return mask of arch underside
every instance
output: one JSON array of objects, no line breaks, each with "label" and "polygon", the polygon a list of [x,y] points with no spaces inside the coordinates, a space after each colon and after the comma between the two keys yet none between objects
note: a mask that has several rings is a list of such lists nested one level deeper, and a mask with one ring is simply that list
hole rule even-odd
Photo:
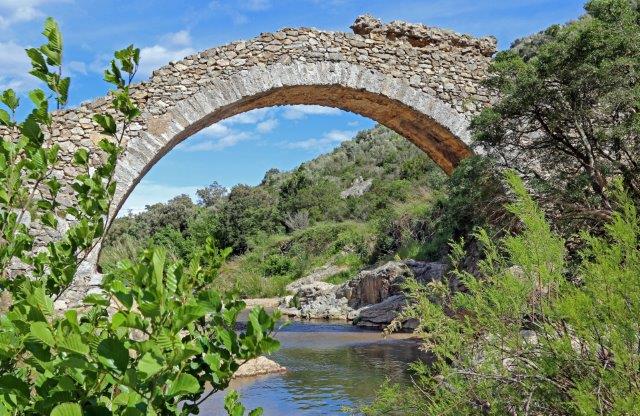
[{"label": "arch underside", "polygon": [[337,85],[314,85],[312,86],[291,86],[278,88],[240,101],[217,111],[192,124],[175,137],[175,145],[211,125],[238,114],[260,108],[285,105],[318,105],[337,108],[367,117],[393,130],[409,140],[426,153],[449,175],[460,161],[471,154],[470,148],[450,131],[428,116],[413,109],[402,103],[382,95]]}]

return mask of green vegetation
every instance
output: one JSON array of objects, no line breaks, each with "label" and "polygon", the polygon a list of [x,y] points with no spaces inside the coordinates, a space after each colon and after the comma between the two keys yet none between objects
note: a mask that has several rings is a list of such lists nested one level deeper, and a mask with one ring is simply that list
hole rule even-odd
[{"label": "green vegetation", "polygon": [[[640,412],[638,335],[640,328],[637,318],[640,308],[640,220],[634,204],[619,184],[611,198],[619,204],[602,238],[582,233],[587,246],[579,252],[581,260],[578,274],[567,276],[565,241],[552,231],[542,212],[526,191],[520,179],[512,173],[508,179],[518,200],[507,207],[522,223],[524,231],[494,243],[485,231],[478,231],[475,236],[483,245],[484,258],[479,265],[483,279],[479,278],[459,269],[453,274],[465,289],[461,291],[444,282],[433,282],[426,287],[414,281],[406,285],[415,303],[402,316],[418,318],[421,322],[416,332],[433,355],[433,363],[414,363],[416,385],[410,388],[385,384],[378,401],[364,412],[372,415],[387,414],[392,410],[402,414],[458,415],[495,415],[518,414],[547,415],[634,415]],[[452,257],[456,265],[462,258],[465,250],[455,244]]]},{"label": "green vegetation", "polygon": [[[54,167],[59,169],[58,146],[45,144],[45,132],[53,127],[47,93],[37,88],[28,94],[34,108],[23,121],[15,121],[15,115],[20,103],[13,90],[3,91],[0,100],[10,111],[0,110],[0,123],[16,133],[15,137],[0,137],[0,286],[2,290],[0,324],[0,414],[70,416],[95,415],[178,415],[197,414],[201,403],[210,393],[226,388],[233,374],[243,361],[274,350],[279,343],[271,337],[277,318],[260,309],[251,310],[245,332],[236,333],[236,318],[246,305],[236,298],[222,295],[211,289],[230,250],[217,250],[209,240],[198,249],[190,251],[190,262],[170,261],[161,247],[145,250],[133,261],[121,260],[105,276],[99,293],[88,294],[80,308],[55,311],[54,304],[67,290],[79,266],[103,234],[116,185],[113,176],[124,133],[140,112],[129,95],[129,85],[138,67],[139,50],[131,46],[117,52],[104,78],[115,87],[110,114],[96,114],[92,119],[102,127],[105,137],[98,143],[104,157],[101,165],[90,167],[89,150],[82,148],[72,157],[79,172],[72,186],[77,204],[66,209],[57,201],[62,185],[53,174]],[[61,76],[62,62],[62,37],[55,21],[47,19],[44,32],[47,42],[40,47],[26,50],[32,62],[32,74],[45,82],[59,109],[66,103],[70,80]],[[35,237],[27,223],[41,225],[45,231],[55,231],[62,216],[75,220],[61,238],[34,254]],[[237,401],[237,395],[231,394],[224,405],[230,414],[241,416],[246,411]],[[173,237],[170,231],[157,233],[158,241],[168,241]],[[23,264],[26,271],[16,271],[15,264]]]},{"label": "green vegetation", "polygon": [[[0,414],[91,415],[95,414],[160,415],[197,413],[208,383],[213,391],[224,389],[241,361],[278,348],[271,336],[277,318],[257,309],[250,313],[246,331],[236,332],[235,321],[244,304],[233,296],[269,296],[283,293],[286,284],[326,264],[344,267],[330,281],[341,282],[364,266],[392,258],[451,259],[452,273],[425,286],[409,281],[405,287],[412,302],[401,318],[417,318],[417,334],[434,359],[413,364],[415,384],[401,388],[388,381],[376,402],[363,409],[366,414],[501,415],[632,415],[640,413],[640,220],[636,207],[640,199],[640,83],[640,7],[630,0],[591,0],[586,5],[587,15],[564,26],[556,26],[496,56],[487,84],[499,92],[499,101],[473,121],[474,135],[490,156],[466,159],[449,179],[408,141],[379,126],[290,172],[268,171],[259,186],[239,185],[228,191],[215,183],[199,191],[197,204],[184,195],[116,220],[106,237],[100,263],[105,275],[101,293],[88,295],[82,308],[55,314],[52,304],[66,291],[79,265],[104,232],[104,222],[115,187],[112,178],[123,132],[139,113],[127,90],[138,64],[139,51],[131,46],[117,53],[104,78],[114,85],[113,115],[100,114],[93,117],[109,138],[100,141],[104,164],[90,171],[88,150],[78,150],[73,161],[82,169],[73,187],[79,204],[63,210],[56,199],[62,185],[50,174],[57,161],[57,146],[44,146],[44,131],[52,126],[47,95],[38,89],[29,95],[35,109],[21,123],[14,120],[19,98],[10,90],[0,95],[0,122],[19,133],[15,140],[0,139],[0,262],[2,266],[2,316],[0,320]],[[65,105],[70,80],[61,76],[62,38],[53,20],[45,24],[46,45],[28,50],[34,74],[51,89],[57,108]],[[33,256],[34,239],[23,218],[55,230],[58,215],[78,220],[60,240]],[[232,392],[224,403],[229,414],[240,415],[246,411]],[[22,261],[30,272],[8,276],[9,264]]]},{"label": "green vegetation", "polygon": [[[459,175],[472,176],[477,180],[480,162],[474,161],[451,182],[430,159],[405,139],[383,127],[359,133],[355,139],[346,142],[330,153],[303,164],[291,172],[268,171],[259,186],[237,185],[228,192],[216,183],[198,191],[199,200],[196,205],[186,196],[179,196],[165,203],[150,206],[142,213],[119,218],[114,222],[105,242],[100,261],[103,270],[110,270],[122,258],[134,259],[149,244],[164,246],[173,258],[189,261],[194,250],[210,237],[220,245],[232,247],[234,256],[222,270],[219,286],[224,292],[235,292],[248,297],[266,297],[284,294],[286,284],[326,264],[344,266],[345,271],[330,279],[334,282],[344,281],[364,266],[397,256],[424,259],[439,259],[442,255],[442,244],[433,244],[434,239],[444,242],[464,231],[455,225],[474,216],[473,204],[464,207],[444,196],[447,184],[465,181]],[[340,193],[358,182],[371,180],[370,188],[360,195],[341,197]],[[433,222],[441,213],[446,213],[447,217]],[[470,220],[464,227],[470,227],[475,223]]]},{"label": "green vegetation", "polygon": [[585,6],[587,14],[578,20],[564,26],[553,26],[530,42],[521,42],[512,50],[499,53],[494,60],[488,85],[498,90],[502,97],[492,108],[484,110],[474,121],[475,139],[503,166],[516,169],[524,176],[556,224],[565,227],[570,233],[581,226],[597,226],[610,218],[613,208],[609,189],[613,178],[621,177],[628,192],[636,202],[640,201],[640,116],[638,110],[640,98],[640,15],[637,2],[626,0],[591,0]]}]

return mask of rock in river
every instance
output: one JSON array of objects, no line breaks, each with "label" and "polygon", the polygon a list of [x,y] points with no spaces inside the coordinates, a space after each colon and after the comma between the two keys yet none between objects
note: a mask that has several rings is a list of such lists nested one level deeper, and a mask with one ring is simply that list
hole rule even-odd
[{"label": "rock in river", "polygon": [[[406,298],[402,291],[402,283],[411,276],[424,283],[440,279],[446,271],[446,266],[440,263],[406,260],[389,262],[375,268],[362,270],[354,278],[339,286],[317,281],[308,284],[296,285],[294,295],[286,297],[281,302],[280,310],[286,315],[309,319],[341,319],[352,320],[356,325],[370,327],[383,328],[394,320],[406,305]],[[416,325],[414,321],[403,322],[404,329],[410,329]]]},{"label": "rock in river", "polygon": [[233,376],[234,378],[247,377],[276,373],[286,372],[286,368],[271,360],[263,356],[261,356],[254,359],[249,360],[240,366]]}]

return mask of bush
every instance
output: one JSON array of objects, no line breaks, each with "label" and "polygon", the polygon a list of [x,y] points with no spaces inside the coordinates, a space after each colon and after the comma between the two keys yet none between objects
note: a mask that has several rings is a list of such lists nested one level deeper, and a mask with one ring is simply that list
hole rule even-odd
[{"label": "bush", "polygon": [[263,264],[263,271],[266,276],[283,276],[287,274],[291,271],[293,267],[293,263],[291,259],[287,257],[283,256],[279,254],[272,254],[266,258]]},{"label": "bush", "polygon": [[119,262],[124,260],[135,261],[146,246],[143,241],[141,241],[128,235],[124,235],[124,236],[102,249],[99,260],[99,266],[103,272],[107,272],[113,270]]}]

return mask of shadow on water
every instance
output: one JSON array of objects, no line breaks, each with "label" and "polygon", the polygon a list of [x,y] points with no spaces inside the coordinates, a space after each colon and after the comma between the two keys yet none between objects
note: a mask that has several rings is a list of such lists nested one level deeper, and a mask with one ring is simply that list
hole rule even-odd
[{"label": "shadow on water", "polygon": [[[387,379],[400,383],[410,383],[408,364],[420,358],[428,358],[418,350],[418,344],[406,334],[394,335],[385,339],[379,332],[361,329],[344,323],[310,322],[292,322],[276,334],[282,345],[281,349],[269,357],[287,368],[287,373],[234,380],[231,387],[240,393],[243,404],[249,409],[263,407],[265,416],[296,415],[340,415],[343,407],[354,407],[372,401],[379,386]],[[207,402],[202,414],[224,414],[222,407],[223,393],[217,393]]]}]

